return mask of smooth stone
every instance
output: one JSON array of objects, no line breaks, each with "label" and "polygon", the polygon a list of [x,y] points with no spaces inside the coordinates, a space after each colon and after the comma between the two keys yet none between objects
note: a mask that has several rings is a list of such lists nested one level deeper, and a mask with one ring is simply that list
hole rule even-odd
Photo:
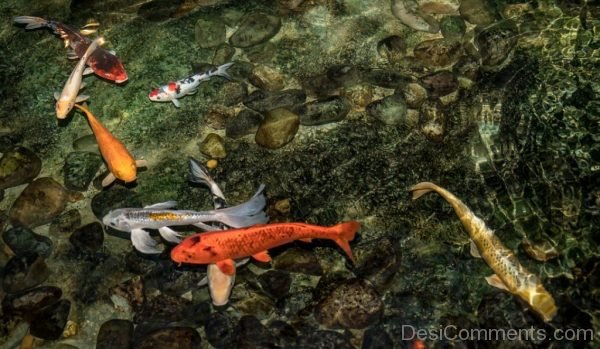
[{"label": "smooth stone", "polygon": [[264,295],[257,292],[251,292],[245,297],[234,302],[233,303],[233,307],[243,314],[251,314],[261,319],[268,319],[275,309],[275,303],[268,297]]},{"label": "smooth stone", "polygon": [[0,135],[0,153],[5,153],[10,151],[18,144],[22,141],[22,135],[13,133],[7,133],[9,134],[4,134]]},{"label": "smooth stone", "polygon": [[215,348],[233,348],[236,338],[236,326],[232,319],[228,315],[217,312],[213,312],[210,316],[205,325],[206,340]]},{"label": "smooth stone", "polygon": [[342,87],[339,83],[332,80],[325,74],[319,74],[317,75],[310,76],[301,81],[302,86],[308,95],[313,96],[317,98],[324,98],[332,96],[338,96],[342,91]]},{"label": "smooth stone", "polygon": [[198,332],[194,328],[188,327],[170,327],[152,331],[140,343],[135,346],[136,349],[154,349],[158,348],[165,349],[198,349],[202,348],[201,343],[201,338]]},{"label": "smooth stone", "polygon": [[283,89],[285,85],[285,79],[283,75],[277,69],[273,68],[263,65],[256,65],[248,79],[250,83],[260,89],[267,91],[278,91]]},{"label": "smooth stone", "polygon": [[407,109],[407,104],[403,97],[399,94],[395,94],[385,97],[382,100],[374,101],[365,108],[368,114],[387,125],[398,125],[403,123],[406,121]]},{"label": "smooth stone", "polygon": [[286,14],[291,11],[295,10],[306,0],[278,0],[277,2],[279,6],[280,11],[284,14]]},{"label": "smooth stone", "polygon": [[74,150],[80,152],[89,152],[101,155],[100,154],[96,138],[93,134],[89,134],[81,137],[75,140],[72,145]]},{"label": "smooth stone", "polygon": [[359,85],[348,88],[345,88],[340,95],[345,98],[350,102],[352,106],[352,110],[360,112],[364,111],[366,107],[373,99],[374,91],[374,87],[367,85]]},{"label": "smooth stone", "polygon": [[364,82],[370,84],[381,87],[388,88],[400,88],[411,82],[412,78],[402,73],[393,70],[381,69],[372,69],[364,74]]},{"label": "smooth stone", "polygon": [[221,65],[231,61],[235,53],[235,48],[231,47],[229,44],[225,43],[219,45],[215,48],[215,52],[213,56],[212,63],[215,65]]},{"label": "smooth stone", "polygon": [[83,226],[74,231],[70,237],[69,240],[74,247],[79,250],[84,251],[96,251],[102,248],[104,239],[104,232],[102,224],[95,222]]},{"label": "smooth stone", "polygon": [[269,323],[268,328],[273,337],[275,346],[279,348],[294,348],[297,342],[298,335],[295,329],[289,324],[281,320],[275,320]]},{"label": "smooth stone", "polygon": [[131,348],[131,343],[134,327],[134,325],[131,321],[122,319],[112,319],[103,323],[100,327],[96,342],[96,349],[127,349]]},{"label": "smooth stone", "polygon": [[229,119],[225,127],[226,131],[226,136],[232,138],[239,138],[250,134],[254,134],[257,130],[263,118],[262,114],[261,114],[249,109],[245,109],[240,111],[236,117]]},{"label": "smooth stone", "polygon": [[25,227],[19,226],[15,226],[1,234],[4,241],[16,255],[26,252],[35,252],[45,258],[49,257],[52,251],[52,241],[47,237],[40,235]]},{"label": "smooth stone", "polygon": [[238,28],[230,38],[230,44],[235,47],[246,48],[265,42],[270,39],[278,33],[281,27],[281,20],[279,17],[260,12],[256,12],[245,15],[241,20],[241,22]]},{"label": "smooth stone", "polygon": [[132,309],[136,310],[140,308],[145,301],[144,288],[142,277],[138,275],[115,286],[109,290],[111,300],[115,301],[115,297],[119,297],[126,301],[130,305]]},{"label": "smooth stone", "polygon": [[245,49],[245,53],[248,60],[252,62],[259,63],[270,64],[274,57],[277,50],[277,46],[271,42],[268,42],[258,45]]},{"label": "smooth stone", "polygon": [[371,327],[365,331],[362,344],[361,349],[394,349],[394,344],[389,334],[381,327]]},{"label": "smooth stone", "polygon": [[121,187],[116,187],[116,186],[110,189],[102,191],[94,196],[91,201],[91,207],[94,214],[100,221],[109,211],[120,208],[136,208],[143,207],[136,193],[128,189]]},{"label": "smooth stone", "polygon": [[458,16],[444,16],[440,22],[440,26],[441,32],[444,38],[448,40],[457,40],[461,39],[464,35],[466,31],[466,25],[462,17]]},{"label": "smooth stone", "polygon": [[236,348],[244,349],[267,348],[273,347],[274,339],[271,333],[267,329],[257,318],[251,315],[245,315],[240,318],[236,328],[237,340],[237,344]]},{"label": "smooth stone", "polygon": [[303,90],[294,89],[272,92],[257,90],[251,93],[243,103],[249,108],[262,113],[279,108],[291,108],[297,105],[304,103],[306,99],[306,95]]},{"label": "smooth stone", "polygon": [[149,21],[154,22],[161,22],[171,18],[173,14],[177,11],[182,1],[183,0],[153,0],[148,2],[143,3],[139,8],[137,14],[141,17]]},{"label": "smooth stone", "polygon": [[484,0],[461,0],[459,11],[462,17],[467,21],[472,24],[479,25],[487,25],[493,23],[495,20],[495,12],[491,4]]},{"label": "smooth stone", "polygon": [[400,267],[401,257],[400,249],[388,238],[383,238],[361,245],[354,248],[356,261],[355,275],[368,281],[377,289],[381,290],[390,283]]},{"label": "smooth stone", "polygon": [[257,131],[255,138],[256,143],[261,146],[270,149],[277,149],[282,147],[289,143],[294,137],[299,129],[300,121],[299,116],[284,108],[279,108],[267,112]]},{"label": "smooth stone", "polygon": [[444,109],[440,102],[436,101],[428,100],[421,106],[419,123],[421,124],[421,132],[430,140],[434,142],[441,142],[445,136],[446,116]]},{"label": "smooth stone", "polygon": [[71,305],[70,300],[62,299],[56,303],[45,308],[40,311],[31,322],[30,331],[31,335],[46,340],[55,340],[60,338],[66,325],[70,311]]},{"label": "smooth stone", "polygon": [[95,175],[98,171],[103,162],[102,157],[98,154],[86,152],[72,152],[67,155],[63,169],[65,187],[70,190],[85,191],[94,178]]},{"label": "smooth stone", "polygon": [[213,17],[207,18],[201,18],[196,22],[195,27],[195,35],[196,43],[202,48],[211,48],[219,46],[221,44],[225,43],[226,39],[226,30],[225,23],[217,18]]},{"label": "smooth stone", "polygon": [[343,120],[351,110],[351,105],[349,101],[342,97],[332,97],[327,99],[314,101],[304,104],[293,109],[299,115],[301,124],[307,126],[313,126],[336,122]]},{"label": "smooth stone", "polygon": [[315,315],[318,322],[329,328],[361,329],[378,322],[383,313],[383,303],[379,295],[371,285],[362,279],[353,279],[341,283],[319,303],[315,311]]},{"label": "smooth stone", "polygon": [[389,62],[393,64],[398,63],[406,56],[407,46],[405,40],[401,37],[396,35],[392,35],[383,39],[378,42],[377,47],[378,54],[383,58],[386,58]]},{"label": "smooth stone", "polygon": [[37,286],[48,278],[50,273],[43,257],[34,252],[27,252],[20,255],[13,256],[6,264],[3,271],[3,289],[9,293],[13,293]]},{"label": "smooth stone", "polygon": [[446,67],[455,64],[459,59],[463,53],[462,45],[459,42],[442,39],[433,39],[424,41],[416,45],[413,51],[415,58],[426,66],[433,67]]},{"label": "smooth stone", "polygon": [[225,147],[223,138],[219,135],[215,133],[209,133],[199,145],[200,152],[209,157],[215,159],[222,159],[226,157],[227,153]]},{"label": "smooth stone", "polygon": [[460,4],[459,0],[418,0],[419,7],[418,8],[419,13],[426,14],[453,14],[457,13]]},{"label": "smooth stone", "polygon": [[357,67],[350,65],[333,65],[327,69],[327,76],[330,80],[343,87],[351,87],[361,82],[362,77],[362,73]]},{"label": "smooth stone", "polygon": [[423,87],[429,91],[429,96],[433,98],[437,97],[444,96],[457,90],[459,86],[458,80],[454,73],[447,71],[439,71],[427,75],[420,78],[419,81]]},{"label": "smooth stone", "polygon": [[252,72],[254,68],[254,64],[250,62],[244,61],[234,61],[232,66],[228,70],[229,75],[231,76],[234,81],[241,81],[245,80],[249,77]]},{"label": "smooth stone", "polygon": [[299,248],[289,248],[274,258],[273,263],[273,267],[276,269],[283,270],[288,272],[301,273],[309,275],[319,276],[323,274],[323,269],[314,253],[308,250]]},{"label": "smooth stone", "polygon": [[476,28],[475,42],[481,56],[481,63],[483,67],[493,67],[501,65],[504,66],[516,46],[518,39],[518,29],[513,21],[509,20],[505,20],[485,28]]},{"label": "smooth stone", "polygon": [[239,103],[244,101],[248,95],[248,87],[246,83],[242,83],[233,81],[229,81],[224,83],[217,93],[214,99],[215,103],[221,104],[227,107],[235,106]]},{"label": "smooth stone", "polygon": [[22,147],[17,147],[4,153],[0,159],[0,189],[4,189],[20,185],[31,181],[40,173],[42,164],[40,158],[30,150]]},{"label": "smooth stone", "polygon": [[260,275],[259,275],[257,279],[263,291],[269,296],[275,299],[279,299],[284,297],[288,294],[292,280],[290,274],[286,272],[278,270],[270,270]]},{"label": "smooth stone", "polygon": [[304,314],[309,314],[314,302],[315,297],[313,291],[309,289],[304,289],[306,290],[301,290],[290,293],[285,297],[277,301],[277,307],[279,312],[290,318]]},{"label": "smooth stone", "polygon": [[81,215],[77,209],[70,209],[54,219],[50,224],[49,231],[51,234],[60,233],[69,233],[73,231],[80,226],[81,222]]},{"label": "smooth stone", "polygon": [[190,302],[180,297],[175,297],[165,294],[160,294],[150,298],[146,297],[145,301],[135,312],[133,320],[134,323],[139,323],[148,321],[158,323],[165,324],[182,321],[188,317],[188,312],[192,310]]},{"label": "smooth stone", "polygon": [[417,83],[410,83],[404,88],[403,92],[405,100],[409,108],[419,108],[422,103],[426,100],[428,96],[427,91],[424,87]]},{"label": "smooth stone", "polygon": [[224,107],[220,105],[212,105],[208,110],[205,115],[205,124],[211,128],[215,129],[219,129],[219,130],[224,128],[227,121],[234,116],[234,109],[232,108]]},{"label": "smooth stone", "polygon": [[3,314],[11,314],[20,315],[30,320],[33,314],[41,309],[58,301],[62,295],[62,291],[60,288],[52,286],[43,286],[12,294],[6,295],[2,301],[2,306]]},{"label": "smooth stone", "polygon": [[299,336],[298,345],[297,343],[296,349],[317,349],[315,348],[323,349],[327,348],[344,349],[355,349],[347,335],[332,331],[319,330],[307,335]]},{"label": "smooth stone", "polygon": [[33,228],[50,222],[64,210],[69,199],[69,193],[57,182],[49,177],[44,177],[37,179],[26,187],[16,200],[9,212],[10,221],[14,224],[19,224],[29,228]]}]

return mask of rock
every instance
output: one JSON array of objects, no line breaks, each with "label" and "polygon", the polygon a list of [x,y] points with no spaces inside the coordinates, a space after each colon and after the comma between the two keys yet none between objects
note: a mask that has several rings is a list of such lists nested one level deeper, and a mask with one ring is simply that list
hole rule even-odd
[{"label": "rock", "polygon": [[268,297],[263,295],[256,292],[251,292],[246,296],[233,302],[233,306],[243,314],[250,314],[255,316],[261,319],[266,319],[273,313],[275,309],[275,305],[273,301]]},{"label": "rock", "polygon": [[459,11],[462,17],[470,23],[477,25],[487,25],[493,23],[495,20],[495,13],[492,6],[485,0],[461,0]]},{"label": "rock", "polygon": [[265,273],[259,275],[257,279],[263,290],[266,294],[275,299],[279,299],[284,297],[288,294],[292,280],[289,273],[283,271],[275,270],[270,270]]},{"label": "rock", "polygon": [[133,323],[129,320],[117,319],[112,319],[103,323],[100,327],[96,342],[96,349],[114,349],[118,348],[127,349],[131,348],[131,343],[134,327]]},{"label": "rock", "polygon": [[[475,42],[481,56],[481,63],[483,67],[492,68],[498,66],[503,67],[508,61],[518,41],[518,30],[514,22],[510,20],[506,20],[482,29],[476,28]],[[500,69],[492,69],[495,71]]]},{"label": "rock", "polygon": [[523,16],[528,13],[532,11],[531,5],[528,3],[516,3],[514,4],[506,4],[502,10],[503,18],[508,19],[516,19]]},{"label": "rock", "polygon": [[234,109],[232,108],[223,107],[222,105],[213,105],[207,110],[205,117],[205,124],[210,127],[214,129],[223,129],[228,120],[233,117]]},{"label": "rock", "polygon": [[263,65],[256,65],[248,79],[250,83],[260,89],[268,91],[278,91],[283,89],[285,85],[285,80],[283,75],[277,70],[273,68]]},{"label": "rock", "polygon": [[30,334],[36,337],[47,340],[55,340],[61,337],[69,316],[71,305],[70,300],[62,299],[56,303],[45,308],[39,312],[37,314],[30,324]]},{"label": "rock", "polygon": [[287,14],[290,11],[296,10],[305,0],[278,0],[278,2],[280,10],[283,14]]},{"label": "rock", "polygon": [[228,120],[226,127],[226,136],[232,138],[239,138],[250,134],[254,134],[257,130],[263,118],[261,114],[254,111],[248,109],[244,109],[235,117]]},{"label": "rock", "polygon": [[63,169],[65,187],[70,190],[85,191],[88,187],[103,162],[102,157],[97,154],[86,152],[72,152],[67,155]]},{"label": "rock", "polygon": [[418,3],[419,7],[418,8],[419,13],[426,14],[452,14],[457,13],[460,4],[458,0],[419,0]]},{"label": "rock", "polygon": [[551,259],[557,258],[560,254],[558,250],[546,239],[533,241],[526,238],[522,243],[523,248],[529,257],[541,262],[545,262]]},{"label": "rock", "polygon": [[358,68],[354,66],[350,65],[334,65],[329,67],[327,71],[327,77],[332,81],[340,86],[345,87],[351,87],[359,83],[362,78],[362,74]]},{"label": "rock", "polygon": [[223,43],[216,47],[214,55],[212,61],[213,64],[217,65],[221,65],[231,61],[231,60],[235,53],[235,48],[231,47],[228,43]]},{"label": "rock", "polygon": [[198,349],[202,348],[201,343],[201,337],[195,329],[190,327],[169,327],[156,330],[148,334],[139,344],[134,347],[137,349],[153,349],[157,348],[166,349],[178,349],[182,348],[189,349]]},{"label": "rock", "polygon": [[304,314],[311,314],[310,310],[314,304],[314,295],[312,290],[308,290],[304,290],[294,291],[287,296],[277,301],[277,307],[279,312],[290,318]]},{"label": "rock", "polygon": [[394,344],[388,333],[381,327],[371,327],[365,331],[362,344],[361,349],[394,349]]},{"label": "rock", "polygon": [[437,97],[444,96],[457,90],[459,86],[458,81],[456,77],[452,72],[446,71],[437,71],[439,72],[432,73],[422,77],[419,79],[422,86],[426,88],[429,92],[429,96],[433,98]]},{"label": "rock", "polygon": [[360,246],[354,249],[355,253],[356,262],[355,275],[368,281],[378,290],[382,289],[389,284],[400,267],[400,263],[401,259],[400,250],[389,238],[383,238]]},{"label": "rock", "polygon": [[222,104],[228,107],[234,106],[241,102],[245,100],[248,95],[248,88],[246,83],[241,83],[233,81],[228,81],[221,87],[214,99],[216,103]]},{"label": "rock", "polygon": [[298,342],[296,349],[323,349],[327,348],[344,349],[354,349],[354,347],[351,343],[349,338],[343,334],[337,332],[331,331],[324,331],[320,330],[312,333],[308,335],[304,335],[299,337]]},{"label": "rock", "polygon": [[119,208],[138,207],[143,207],[136,194],[136,193],[123,187],[113,186],[111,189],[102,191],[94,196],[91,201],[91,208],[95,216],[100,220],[111,210]]},{"label": "rock", "polygon": [[342,97],[330,97],[329,99],[313,101],[300,106],[295,107],[294,111],[299,115],[301,124],[307,126],[313,126],[336,122],[343,120],[349,112],[351,108],[351,105],[349,101]]},{"label": "rock", "polygon": [[140,323],[149,321],[158,324],[167,324],[184,320],[189,315],[189,311],[193,309],[190,305],[190,302],[180,297],[175,297],[164,294],[158,294],[151,298],[146,298],[146,301],[136,310],[133,321],[135,323]]},{"label": "rock", "polygon": [[361,85],[352,87],[343,90],[341,95],[348,100],[351,104],[353,110],[359,112],[364,111],[366,106],[373,100],[374,90],[372,86],[368,85]]},{"label": "rock", "polygon": [[402,59],[406,56],[406,51],[407,49],[405,41],[402,37],[395,35],[387,37],[378,42],[377,47],[378,54],[383,58],[386,58],[391,64],[395,64],[400,63]]},{"label": "rock", "polygon": [[313,252],[299,248],[290,248],[274,258],[273,263],[273,267],[276,269],[305,274],[319,276],[323,274],[323,270],[317,258]]},{"label": "rock", "polygon": [[419,108],[422,103],[428,98],[427,91],[424,87],[417,83],[410,83],[404,88],[404,93],[405,100],[409,108]]},{"label": "rock", "polygon": [[109,292],[111,300],[115,303],[115,297],[119,297],[128,302],[132,309],[136,310],[140,308],[145,301],[144,288],[141,276],[138,275],[111,288]]},{"label": "rock", "polygon": [[278,108],[268,112],[260,125],[255,136],[256,143],[263,147],[271,149],[277,149],[282,147],[287,144],[293,139],[299,128],[300,123],[299,116],[284,108]]},{"label": "rock", "polygon": [[216,17],[209,17],[207,18],[201,18],[196,22],[195,27],[195,33],[196,43],[202,48],[211,48],[219,46],[221,44],[225,43],[226,39],[226,32],[225,23]]},{"label": "rock", "polygon": [[393,70],[381,69],[373,69],[364,74],[364,81],[370,84],[386,88],[401,88],[413,80],[408,76],[402,73]]},{"label": "rock", "polygon": [[398,125],[404,123],[406,118],[407,110],[406,102],[402,96],[398,94],[393,94],[382,99],[371,103],[366,108],[367,113],[387,125]]},{"label": "rock", "polygon": [[30,321],[34,313],[45,307],[56,303],[62,295],[62,291],[60,288],[52,286],[43,286],[13,294],[6,295],[2,301],[2,306],[3,314],[9,314],[22,316]]},{"label": "rock", "polygon": [[446,119],[445,112],[439,102],[433,101],[428,101],[422,105],[420,115],[421,132],[430,140],[436,142],[441,142],[445,135]]},{"label": "rock", "polygon": [[143,3],[139,8],[137,13],[141,17],[149,21],[155,22],[159,22],[164,21],[170,18],[178,9],[182,0],[154,0],[147,2]]},{"label": "rock", "polygon": [[104,239],[104,231],[101,223],[94,222],[79,228],[73,232],[69,239],[72,245],[77,249],[81,251],[96,251],[102,248]]},{"label": "rock", "polygon": [[26,187],[16,200],[9,212],[10,221],[14,224],[19,224],[29,228],[33,228],[50,222],[63,211],[69,198],[69,194],[59,183],[48,177],[38,178]]},{"label": "rock", "polygon": [[248,78],[252,72],[254,68],[254,64],[250,62],[244,61],[235,61],[233,65],[227,71],[234,81],[240,81],[244,80]]},{"label": "rock", "polygon": [[22,141],[22,135],[13,133],[7,133],[9,134],[4,134],[0,135],[0,153],[5,153],[10,151],[18,144]]},{"label": "rock", "polygon": [[295,348],[298,336],[295,329],[292,326],[285,322],[280,320],[274,320],[267,326],[273,336],[275,346],[279,348]]},{"label": "rock", "polygon": [[40,173],[41,167],[41,160],[31,151],[22,147],[17,147],[4,153],[0,161],[0,189],[4,189],[20,185],[31,181]]},{"label": "rock", "polygon": [[352,279],[342,283],[337,287],[322,300],[317,307],[315,314],[317,321],[327,327],[332,328],[338,328],[359,329],[364,328],[378,321],[383,313],[383,303],[374,288],[365,281],[360,279]]},{"label": "rock", "polygon": [[462,17],[458,16],[446,16],[440,21],[440,26],[441,32],[444,38],[448,40],[460,40],[464,35],[466,31],[466,25]]},{"label": "rock", "polygon": [[38,285],[46,280],[49,275],[49,271],[43,257],[34,252],[27,252],[20,255],[13,256],[6,264],[3,271],[3,290],[9,293],[15,293]]},{"label": "rock", "polygon": [[236,327],[232,319],[228,315],[216,312],[211,314],[205,325],[206,340],[215,348],[233,348],[236,334]]},{"label": "rock", "polygon": [[306,95],[303,90],[292,89],[286,90],[274,92],[268,92],[260,90],[255,91],[248,96],[244,102],[244,104],[249,108],[262,113],[279,108],[291,108],[296,105],[304,103],[306,99]]},{"label": "rock", "polygon": [[266,43],[255,46],[245,49],[245,53],[248,60],[252,62],[259,63],[263,63],[267,64],[271,62],[277,50],[277,46],[271,42],[266,42]]},{"label": "rock", "polygon": [[224,143],[222,137],[217,134],[213,133],[209,133],[199,145],[200,152],[211,158],[217,159],[221,159],[226,158],[227,154]]},{"label": "rock", "polygon": [[35,252],[45,258],[49,257],[52,251],[52,241],[47,237],[40,235],[25,227],[19,226],[15,226],[1,234],[4,241],[16,255],[26,252]]},{"label": "rock", "polygon": [[72,145],[73,149],[78,152],[87,152],[94,153],[100,155],[100,153],[97,142],[96,138],[93,134],[89,134],[81,137],[75,140]]},{"label": "rock", "polygon": [[230,38],[230,44],[235,47],[246,48],[265,42],[277,34],[281,27],[281,20],[279,17],[260,12],[255,12],[245,15],[242,19],[239,27]]},{"label": "rock", "polygon": [[320,74],[308,77],[301,82],[303,88],[309,96],[313,96],[317,98],[323,98],[332,96],[336,96],[340,94],[342,90],[342,86],[338,83],[333,81],[325,74]]},{"label": "rock", "polygon": [[428,67],[446,67],[455,64],[459,59],[463,53],[462,45],[459,42],[442,39],[433,39],[424,41],[416,45],[413,51],[414,53],[414,57]]},{"label": "rock", "polygon": [[237,338],[237,344],[236,348],[244,349],[265,348],[272,348],[273,346],[274,338],[255,316],[246,315],[241,317],[236,328]]},{"label": "rock", "polygon": [[80,226],[81,222],[81,215],[77,209],[70,209],[54,219],[53,220],[50,225],[49,230],[50,233],[64,233],[71,232],[75,229]]}]

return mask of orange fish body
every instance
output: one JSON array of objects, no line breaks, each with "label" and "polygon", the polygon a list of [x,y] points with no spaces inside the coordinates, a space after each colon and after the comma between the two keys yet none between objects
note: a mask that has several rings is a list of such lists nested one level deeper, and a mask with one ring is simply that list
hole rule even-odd
[{"label": "orange fish body", "polygon": [[137,169],[135,160],[121,141],[112,135],[110,131],[96,119],[92,113],[85,106],[74,105],[86,114],[88,122],[95,136],[100,151],[105,161],[109,171],[117,178],[126,183],[135,181],[137,177]]},{"label": "orange fish body", "polygon": [[185,239],[171,251],[171,259],[178,263],[207,264],[215,263],[223,273],[230,275],[235,272],[234,259],[240,259],[250,256],[259,261],[267,262],[271,260],[266,250],[297,240],[309,242],[314,238],[333,240],[343,249],[350,259],[354,261],[348,241],[353,240],[356,233],[361,225],[355,221],[350,221],[341,223],[331,227],[326,227],[301,223],[278,223],[252,226],[252,227],[196,234]]}]

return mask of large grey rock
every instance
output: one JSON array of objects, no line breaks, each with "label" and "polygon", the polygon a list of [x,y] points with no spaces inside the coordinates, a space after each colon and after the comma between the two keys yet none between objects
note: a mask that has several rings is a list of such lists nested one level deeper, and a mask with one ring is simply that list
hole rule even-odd
[{"label": "large grey rock", "polygon": [[279,17],[260,12],[255,12],[247,15],[242,18],[240,25],[234,34],[230,38],[230,44],[235,47],[246,48],[254,46],[265,42],[277,34],[281,27],[281,20]]},{"label": "large grey rock", "polygon": [[31,151],[22,147],[18,147],[6,152],[5,152],[0,160],[0,189],[8,188],[20,185],[29,182],[39,174],[41,169],[41,160]]},{"label": "large grey rock", "polygon": [[29,228],[33,228],[50,222],[63,211],[70,197],[68,192],[57,182],[49,177],[45,177],[37,179],[26,187],[17,199],[11,208],[9,214],[9,218],[13,224],[19,224]]}]

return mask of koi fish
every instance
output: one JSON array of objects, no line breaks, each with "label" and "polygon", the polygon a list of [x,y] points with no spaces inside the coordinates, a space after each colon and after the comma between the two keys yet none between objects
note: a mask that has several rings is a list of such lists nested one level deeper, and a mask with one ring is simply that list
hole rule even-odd
[{"label": "koi fish", "polygon": [[202,228],[211,227],[203,222],[220,222],[232,227],[244,227],[253,225],[266,220],[266,216],[263,210],[266,204],[266,199],[263,193],[264,185],[261,185],[252,198],[246,202],[232,207],[217,210],[203,211],[181,210],[172,210],[178,204],[174,201],[163,202],[141,208],[124,208],[111,211],[103,217],[103,224],[118,230],[131,233],[131,239],[134,246],[138,251],[149,254],[162,252],[156,247],[157,242],[150,237],[149,232],[143,229],[157,229],[162,237],[169,242],[179,243],[181,235],[168,226],[177,226],[194,225]]},{"label": "koi fish", "polygon": [[83,76],[92,72],[90,70],[84,69],[87,61],[90,56],[103,42],[103,38],[97,38],[90,44],[78,63],[73,70],[63,88],[62,93],[55,92],[54,96],[56,100],[55,108],[58,119],[65,119],[68,114],[72,109],[75,103],[83,102],[89,98],[89,96],[83,95],[78,95],[80,90],[86,85],[82,82]]},{"label": "koi fish", "polygon": [[220,66],[214,71],[208,71],[191,75],[176,82],[169,82],[168,84],[155,89],[149,94],[149,100],[157,102],[171,102],[178,108],[180,107],[180,103],[178,99],[184,96],[195,94],[200,83],[209,80],[216,75],[227,79],[231,79],[230,75],[227,73],[227,69],[234,64],[232,63],[227,63]]},{"label": "koi fish", "polygon": [[[82,57],[93,40],[85,36],[95,30],[88,28],[97,26],[98,23],[87,24],[81,32],[67,25],[54,21],[47,20],[39,17],[25,16],[14,17],[14,22],[21,24],[26,24],[25,30],[44,28],[48,28],[63,39],[66,47],[70,46],[71,50],[67,54],[68,59],[76,59]],[[90,57],[87,63],[95,74],[102,78],[119,83],[125,82],[128,78],[127,74],[120,60],[116,57],[114,53],[102,48],[98,48]]]},{"label": "koi fish", "polygon": [[542,317],[545,322],[551,321],[556,314],[557,310],[553,297],[544,287],[538,277],[527,270],[521,265],[515,256],[499,239],[493,231],[460,200],[450,192],[432,183],[423,182],[413,186],[410,190],[412,194],[412,199],[415,200],[429,192],[434,191],[444,198],[453,208],[471,239],[471,254],[481,257],[491,267],[495,274],[486,278],[487,282],[492,286],[499,288],[517,296],[523,300],[538,314]]},{"label": "koi fish", "polygon": [[271,259],[266,250],[297,240],[309,242],[314,238],[333,240],[342,248],[349,258],[355,262],[348,242],[354,239],[355,234],[360,227],[359,223],[355,221],[349,221],[330,227],[326,227],[301,223],[280,223],[257,225],[247,228],[235,229],[219,232],[210,232],[193,235],[185,239],[171,251],[171,259],[177,263],[208,264],[214,263],[224,274],[231,275],[235,272],[235,266],[234,259],[239,259],[251,256],[256,260],[268,263]]},{"label": "koi fish", "polygon": [[110,173],[102,180],[102,186],[106,187],[118,179],[126,183],[134,182],[137,179],[137,167],[146,167],[147,164],[145,160],[135,160],[122,142],[113,135],[105,126],[101,124],[89,110],[85,106],[74,104],[77,108],[84,112],[95,137],[101,154]]}]

